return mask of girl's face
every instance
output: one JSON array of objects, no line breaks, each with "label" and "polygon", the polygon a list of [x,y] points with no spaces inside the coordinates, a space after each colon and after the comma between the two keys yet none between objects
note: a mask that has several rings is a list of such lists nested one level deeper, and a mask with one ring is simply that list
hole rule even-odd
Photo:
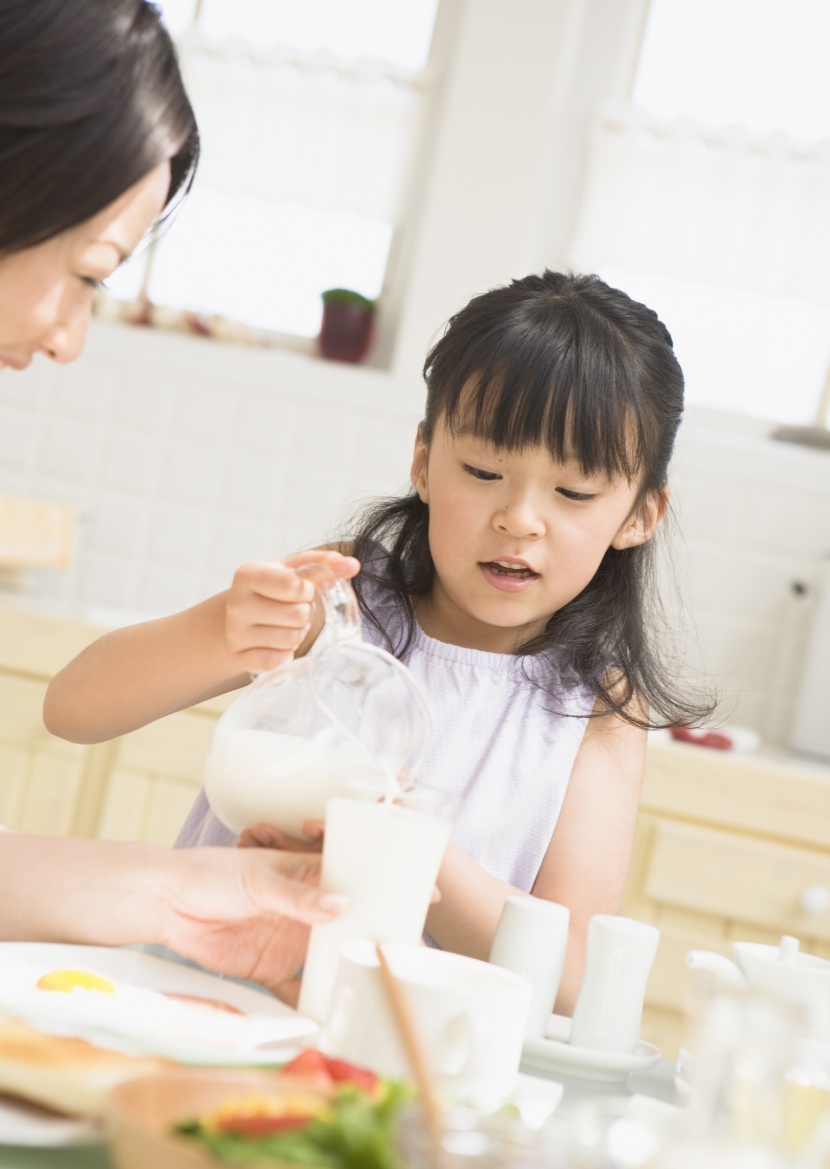
[{"label": "girl's face", "polygon": [[55,361],[70,362],[79,356],[86,338],[95,286],[108,277],[133,251],[164,206],[170,181],[170,165],[164,162],[94,217],[36,246],[15,253],[0,255],[0,371],[5,366],[23,370],[40,351]]},{"label": "girl's face", "polygon": [[544,629],[551,616],[578,595],[591,580],[609,547],[624,548],[643,543],[651,536],[667,505],[666,493],[654,494],[634,513],[638,485],[597,475],[585,476],[577,462],[556,463],[544,446],[509,453],[471,435],[453,435],[440,423],[428,448],[417,438],[412,469],[412,483],[429,509],[429,542],[437,574],[433,591],[418,609],[418,617],[427,634],[455,644],[492,652],[514,652]]}]

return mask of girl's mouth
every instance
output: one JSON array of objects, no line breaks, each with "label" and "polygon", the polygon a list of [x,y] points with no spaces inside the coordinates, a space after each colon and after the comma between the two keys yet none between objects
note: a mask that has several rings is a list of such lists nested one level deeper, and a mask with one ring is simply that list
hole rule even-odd
[{"label": "girl's mouth", "polygon": [[501,591],[516,592],[522,591],[538,579],[540,575],[524,565],[516,564],[509,564],[497,561],[480,562],[479,567],[489,583]]}]

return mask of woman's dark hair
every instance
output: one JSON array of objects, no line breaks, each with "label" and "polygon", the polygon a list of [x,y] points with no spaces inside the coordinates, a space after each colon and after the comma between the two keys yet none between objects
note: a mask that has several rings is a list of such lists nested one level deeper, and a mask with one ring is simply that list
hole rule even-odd
[{"label": "woman's dark hair", "polygon": [[[600,473],[637,483],[636,509],[652,493],[665,490],[668,467],[683,409],[684,378],[668,331],[652,310],[594,276],[543,272],[481,294],[454,316],[424,362],[427,400],[422,436],[427,445],[440,421],[456,434],[462,430],[512,452],[543,444],[555,460],[576,459],[585,474]],[[652,542],[619,550],[609,547],[593,579],[579,595],[551,617],[544,633],[521,647],[523,656],[555,650],[563,676],[589,688],[604,714],[616,713],[636,726],[659,726],[699,722],[712,712],[712,702],[691,700],[682,694],[673,671],[662,664],[653,644],[654,595]],[[365,567],[355,582],[363,611],[398,657],[406,657],[416,629],[412,598],[430,594],[435,572],[428,541],[429,508],[414,491],[405,496],[372,504],[361,518],[354,551]],[[395,645],[364,600],[366,582],[386,588],[396,600],[403,617],[403,639]],[[377,543],[387,548],[388,560],[378,566]],[[642,713],[641,699],[649,705],[649,715]]]},{"label": "woman's dark hair", "polygon": [[167,203],[188,186],[198,160],[199,140],[194,114],[184,89],[174,46],[156,8],[143,0],[0,0],[0,252],[15,252],[40,243],[94,216],[165,160],[171,160],[171,179]]}]

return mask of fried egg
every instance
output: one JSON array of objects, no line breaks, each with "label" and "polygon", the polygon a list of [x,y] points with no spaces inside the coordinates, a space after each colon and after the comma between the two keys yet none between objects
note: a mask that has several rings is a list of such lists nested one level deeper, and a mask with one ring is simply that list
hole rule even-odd
[{"label": "fried egg", "polygon": [[94,991],[104,994],[111,995],[115,993],[115,986],[107,979],[102,976],[87,970],[71,969],[60,969],[44,973],[36,982],[36,988],[43,990],[70,993],[77,990]]}]

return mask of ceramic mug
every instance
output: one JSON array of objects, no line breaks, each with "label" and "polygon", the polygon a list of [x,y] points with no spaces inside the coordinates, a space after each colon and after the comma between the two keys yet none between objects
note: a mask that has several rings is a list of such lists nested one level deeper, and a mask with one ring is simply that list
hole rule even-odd
[{"label": "ceramic mug", "polygon": [[573,1046],[614,1053],[631,1054],[636,1050],[639,1039],[646,985],[661,934],[655,926],[625,917],[610,915],[595,915],[589,921],[585,968],[572,1022],[570,1042]]},{"label": "ceramic mug", "polygon": [[[487,1112],[500,1106],[513,1090],[521,1057],[532,990],[526,978],[472,958],[419,945],[391,943],[382,947],[394,977],[398,977],[439,1096],[449,1104],[469,1104]],[[324,1053],[369,1067],[386,1077],[412,1079],[410,1065],[387,1000],[374,943],[354,939],[342,945],[330,1015],[320,1037],[319,1046]]]},{"label": "ceramic mug", "polygon": [[534,896],[513,896],[506,899],[489,954],[489,962],[526,977],[532,986],[532,997],[526,1032],[528,1037],[544,1037],[550,1020],[564,965],[568,941],[569,911],[565,906]]}]

